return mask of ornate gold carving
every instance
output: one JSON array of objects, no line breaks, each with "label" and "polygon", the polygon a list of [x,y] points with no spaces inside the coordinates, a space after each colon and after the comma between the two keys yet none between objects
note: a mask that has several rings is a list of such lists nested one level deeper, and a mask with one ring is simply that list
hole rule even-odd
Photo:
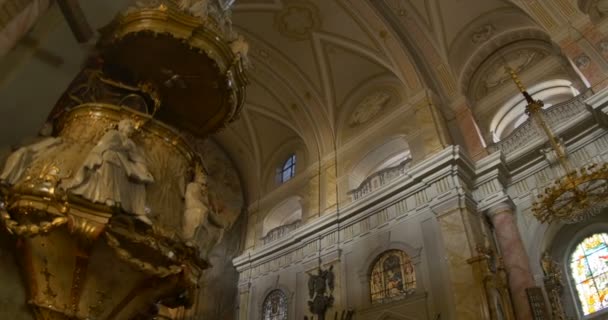
[{"label": "ornate gold carving", "polygon": [[[104,64],[117,65],[126,71],[155,86],[164,106],[157,114],[157,118],[181,129],[185,129],[200,135],[205,135],[222,127],[236,118],[244,101],[244,89],[247,81],[244,73],[248,48],[245,42],[232,32],[230,17],[224,12],[211,13],[205,18],[196,17],[186,10],[182,10],[175,1],[163,0],[154,5],[136,6],[120,17],[102,31],[102,39],[99,45]],[[146,51],[148,46],[153,46],[156,50],[156,55],[149,55]],[[120,78],[120,74],[107,74],[112,78]],[[162,65],[164,68],[150,68],[149,65]]]},{"label": "ornate gold carving", "polygon": [[562,320],[566,319],[561,300],[561,295],[563,291],[563,279],[561,270],[557,262],[554,261],[548,252],[544,252],[541,258],[541,265],[544,275],[544,284],[549,300],[550,305],[551,307],[552,319],[557,320]]}]

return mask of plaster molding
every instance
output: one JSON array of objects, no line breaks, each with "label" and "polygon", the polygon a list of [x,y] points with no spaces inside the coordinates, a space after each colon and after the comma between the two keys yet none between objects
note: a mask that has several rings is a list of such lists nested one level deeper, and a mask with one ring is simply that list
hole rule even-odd
[{"label": "plaster molding", "polygon": [[[273,268],[281,268],[288,264],[307,260],[309,256],[315,258],[319,250],[324,256],[339,249],[339,244],[345,243],[358,236],[397,220],[406,219],[428,209],[429,203],[434,203],[434,207],[438,207],[445,203],[459,208],[472,202],[470,198],[462,195],[470,188],[464,186],[462,178],[473,173],[473,165],[463,154],[459,147],[451,146],[436,155],[415,166],[405,175],[392,182],[373,196],[349,204],[343,207],[339,215],[335,211],[313,220],[286,236],[279,242],[272,243],[250,251],[245,255],[235,258],[233,262],[239,272],[252,268],[259,269],[253,273],[263,274],[269,272]],[[358,231],[353,231],[355,225]]]}]

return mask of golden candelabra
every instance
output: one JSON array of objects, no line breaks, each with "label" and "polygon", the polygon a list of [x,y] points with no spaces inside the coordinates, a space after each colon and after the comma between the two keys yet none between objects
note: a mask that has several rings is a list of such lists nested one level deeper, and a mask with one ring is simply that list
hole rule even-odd
[{"label": "golden candelabra", "polygon": [[555,153],[559,165],[565,174],[561,177],[555,180],[538,195],[532,207],[533,214],[541,222],[547,222],[560,221],[564,223],[576,223],[599,213],[608,205],[608,164],[597,164],[593,163],[579,168],[573,168],[568,156],[566,148],[558,139],[546,122],[542,110],[543,104],[542,100],[534,100],[525,88],[512,68],[506,67],[507,71],[527,101],[526,113],[537,126],[541,128],[547,137],[551,148]]}]

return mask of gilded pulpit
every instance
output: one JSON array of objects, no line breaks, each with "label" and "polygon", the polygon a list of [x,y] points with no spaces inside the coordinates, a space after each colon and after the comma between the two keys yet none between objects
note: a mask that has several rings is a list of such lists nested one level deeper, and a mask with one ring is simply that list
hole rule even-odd
[{"label": "gilded pulpit", "polygon": [[0,206],[3,230],[12,235],[29,293],[28,301],[38,319],[146,319],[155,314],[157,303],[171,308],[191,305],[201,273],[209,266],[208,253],[237,218],[225,212],[225,207],[207,184],[204,154],[197,153],[189,142],[189,137],[204,138],[233,121],[243,105],[246,81],[244,68],[247,63],[248,44],[231,29],[230,8],[233,1],[199,1],[139,0],[102,30],[95,52],[58,102],[49,118],[53,133],[17,150],[9,157],[0,176],[2,199]]}]

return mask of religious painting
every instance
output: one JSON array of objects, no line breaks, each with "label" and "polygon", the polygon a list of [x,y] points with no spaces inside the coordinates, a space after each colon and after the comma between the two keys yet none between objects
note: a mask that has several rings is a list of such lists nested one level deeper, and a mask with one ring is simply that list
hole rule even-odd
[{"label": "religious painting", "polygon": [[570,266],[571,276],[575,283],[577,292],[582,310],[585,316],[607,308],[608,308],[608,248],[607,244],[608,238],[608,234],[604,233],[597,233],[583,240],[575,249],[571,257]]},{"label": "religious painting", "polygon": [[263,306],[263,315],[262,320],[287,320],[287,298],[285,294],[280,290],[275,290],[270,292],[264,301]]},{"label": "religious painting", "polygon": [[390,250],[382,254],[376,261],[372,269],[370,280],[371,299],[373,303],[381,303],[398,299],[414,292],[416,285],[415,274],[413,266],[410,259],[403,251],[397,250]]}]

